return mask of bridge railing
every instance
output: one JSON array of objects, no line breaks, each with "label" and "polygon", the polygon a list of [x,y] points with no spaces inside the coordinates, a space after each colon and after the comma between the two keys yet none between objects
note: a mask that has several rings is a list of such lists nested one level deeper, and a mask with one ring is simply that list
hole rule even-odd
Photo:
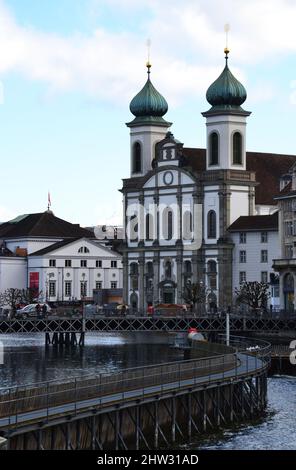
[{"label": "bridge railing", "polygon": [[243,368],[241,364],[241,359],[231,347],[228,354],[171,363],[167,363],[129,369],[114,373],[78,378],[66,383],[61,383],[57,381],[52,381],[25,386],[0,389],[0,420],[5,417],[9,417],[9,424],[16,424],[23,419],[22,414],[29,413],[28,419],[35,419],[32,413],[42,410],[42,416],[46,418],[50,415],[63,413],[69,411],[76,413],[81,409],[93,406],[104,405],[133,398],[140,398],[148,393],[161,395],[169,390],[178,390],[187,385],[189,380],[191,385],[201,384],[206,385],[224,380],[229,377],[236,378],[243,374],[256,373],[267,367],[268,363],[264,358],[267,351],[257,350],[243,356],[246,358]]},{"label": "bridge railing", "polygon": [[42,409],[65,405],[69,403],[77,403],[86,400],[101,398],[101,401],[110,395],[119,394],[124,398],[127,393],[134,390],[140,395],[145,393],[145,389],[162,385],[161,392],[167,389],[166,384],[172,383],[176,388],[181,387],[181,382],[192,377],[199,378],[203,377],[205,382],[212,380],[213,374],[224,372],[236,366],[236,355],[232,353],[227,355],[170,363],[134,368],[111,374],[101,374],[71,381],[66,383],[60,383],[56,381],[34,384],[24,387],[12,387],[8,389],[0,389],[0,417],[11,416],[17,416],[22,413]]},{"label": "bridge railing", "polygon": [[[231,335],[230,338],[229,345],[235,349],[237,353],[242,353],[248,356],[255,357],[256,361],[259,359],[268,367],[269,367],[271,361],[272,347],[270,343],[266,341],[260,339],[252,338],[246,338],[244,337]],[[226,335],[222,334],[219,334],[218,337],[221,343],[226,344]]]}]

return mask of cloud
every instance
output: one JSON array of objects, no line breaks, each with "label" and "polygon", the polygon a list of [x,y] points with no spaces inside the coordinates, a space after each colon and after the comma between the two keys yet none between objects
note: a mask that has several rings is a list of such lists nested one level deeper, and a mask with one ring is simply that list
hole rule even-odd
[{"label": "cloud", "polygon": [[2,223],[11,220],[17,216],[17,213],[11,209],[6,207],[0,206],[0,223]]},{"label": "cloud", "polygon": [[[51,94],[78,91],[99,99],[126,105],[143,84],[145,77],[145,43],[147,36],[152,38],[153,82],[173,105],[187,98],[204,96],[206,89],[220,72],[223,63],[222,52],[225,42],[223,28],[224,22],[232,23],[231,40],[231,59],[238,68],[232,67],[239,77],[244,77],[242,70],[249,64],[257,64],[261,61],[280,59],[284,53],[296,52],[296,29],[293,24],[296,14],[296,3],[291,0],[248,0],[210,0],[186,0],[182,2],[175,0],[142,0],[90,0],[89,7],[93,13],[98,10],[98,26],[88,34],[75,33],[65,36],[54,33],[45,33],[34,27],[26,27],[19,24],[4,2],[0,0],[0,74],[14,71],[28,79],[46,83]],[[100,13],[105,5],[114,10],[115,14],[132,17],[143,10],[148,13],[141,16],[140,33],[138,28],[133,32],[128,28],[115,31],[109,26],[100,24]]]}]

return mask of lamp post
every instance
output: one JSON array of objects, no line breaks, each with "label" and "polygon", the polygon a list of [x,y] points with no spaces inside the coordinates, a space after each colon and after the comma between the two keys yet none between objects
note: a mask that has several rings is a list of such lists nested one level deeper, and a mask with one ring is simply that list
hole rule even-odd
[{"label": "lamp post", "polygon": [[80,346],[84,346],[85,342],[86,321],[85,314],[84,302],[85,296],[85,280],[86,274],[84,273],[82,273],[81,295],[82,303],[82,327],[80,340],[79,344]]}]

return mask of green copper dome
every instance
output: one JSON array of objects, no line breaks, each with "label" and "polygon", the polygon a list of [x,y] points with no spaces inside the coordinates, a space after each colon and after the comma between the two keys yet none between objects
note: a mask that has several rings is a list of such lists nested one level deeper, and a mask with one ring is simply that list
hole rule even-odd
[{"label": "green copper dome", "polygon": [[148,79],[145,85],[141,91],[134,97],[130,104],[130,110],[136,119],[143,118],[145,121],[148,118],[161,118],[167,113],[168,109],[168,105],[165,99],[155,88],[152,83],[150,79],[150,65],[148,68]]},{"label": "green copper dome", "polygon": [[246,101],[247,97],[247,93],[245,88],[234,76],[231,72],[228,66],[228,58],[226,54],[226,65],[223,71],[216,81],[210,86],[207,92],[206,96],[207,100],[213,107],[211,111],[217,111],[222,109],[231,110],[242,110],[241,105]]}]

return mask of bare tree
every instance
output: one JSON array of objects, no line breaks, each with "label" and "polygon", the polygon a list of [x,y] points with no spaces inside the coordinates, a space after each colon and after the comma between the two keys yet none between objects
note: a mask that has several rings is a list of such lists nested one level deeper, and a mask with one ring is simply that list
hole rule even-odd
[{"label": "bare tree", "polygon": [[186,285],[184,289],[183,296],[184,301],[189,304],[191,305],[191,309],[195,308],[199,311],[203,308],[201,307],[206,305],[207,296],[210,290],[201,282],[197,282],[197,283],[190,284],[192,283]]},{"label": "bare tree", "polygon": [[42,291],[38,291],[38,289],[32,288],[28,288],[22,291],[23,293],[22,301],[25,303],[30,304],[34,303],[36,300],[37,299],[41,298],[42,294]]},{"label": "bare tree", "polygon": [[266,310],[268,300],[270,297],[269,289],[269,285],[266,283],[255,281],[250,282],[244,282],[240,287],[235,289],[236,301],[237,303],[244,304],[250,307],[254,311],[262,310]]},{"label": "bare tree", "polygon": [[15,314],[17,309],[17,305],[23,301],[23,290],[14,288],[10,288],[0,294],[0,305],[3,306],[9,306],[11,310],[13,317]]}]

